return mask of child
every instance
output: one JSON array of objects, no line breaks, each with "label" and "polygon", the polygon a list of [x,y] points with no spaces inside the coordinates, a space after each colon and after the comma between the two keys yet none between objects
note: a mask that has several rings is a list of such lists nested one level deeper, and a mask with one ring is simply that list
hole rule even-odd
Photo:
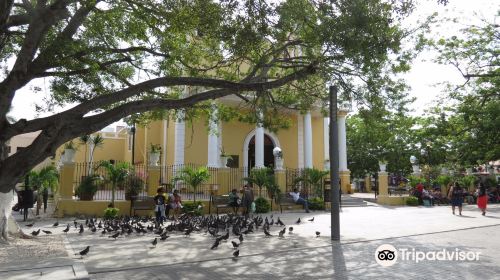
[{"label": "child", "polygon": [[164,195],[164,191],[163,187],[159,187],[157,190],[157,194],[154,198],[155,206],[156,219],[157,227],[159,224],[163,224],[163,220],[165,219],[165,203],[166,199]]},{"label": "child", "polygon": [[181,208],[182,208],[181,200],[181,196],[179,194],[177,189],[172,192],[174,193],[169,196],[169,208],[173,210],[174,211],[173,215],[173,219],[176,220]]}]

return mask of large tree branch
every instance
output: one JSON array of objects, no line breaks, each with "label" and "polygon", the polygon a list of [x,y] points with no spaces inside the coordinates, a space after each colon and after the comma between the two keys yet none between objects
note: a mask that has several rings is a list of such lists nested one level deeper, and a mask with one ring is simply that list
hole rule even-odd
[{"label": "large tree branch", "polygon": [[[160,99],[164,101],[158,103],[163,107],[167,104],[176,104],[180,102],[184,105],[194,104],[203,101],[217,98],[246,91],[252,91],[265,90],[279,87],[288,83],[294,80],[300,79],[316,72],[316,62],[298,71],[278,79],[267,82],[236,82],[214,79],[186,77],[167,77],[159,78],[143,82],[139,84],[131,86],[117,92],[100,96],[86,102],[80,104],[71,109],[65,111],[48,117],[27,121],[23,119],[13,124],[6,127],[1,137],[6,140],[18,134],[42,130],[54,124],[54,122],[68,122],[75,121],[75,118],[82,117],[89,112],[101,108],[107,107],[149,90],[160,87],[179,86],[196,86],[212,88],[216,88],[228,91],[218,91],[216,90],[190,96],[183,99],[176,100],[170,99]],[[132,102],[122,106],[133,106],[128,104],[137,104]],[[109,111],[116,110],[124,110],[115,108]],[[116,108],[129,108],[120,106]],[[134,101],[137,102],[146,102],[144,101]]]}]

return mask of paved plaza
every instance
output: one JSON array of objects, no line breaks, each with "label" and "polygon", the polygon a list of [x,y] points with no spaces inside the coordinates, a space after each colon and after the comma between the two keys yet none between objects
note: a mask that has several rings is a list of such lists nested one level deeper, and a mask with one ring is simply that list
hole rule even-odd
[{"label": "paved plaza", "polygon": [[[405,279],[498,279],[500,274],[500,245],[498,241],[500,229],[500,205],[491,205],[486,217],[482,217],[475,206],[465,206],[463,216],[452,216],[450,207],[443,206],[431,207],[386,207],[374,205],[366,207],[343,208],[341,215],[341,242],[330,242],[330,216],[327,212],[319,211],[306,214],[300,212],[274,213],[274,220],[278,217],[287,225],[294,228],[292,233],[287,232],[284,238],[278,238],[278,232],[283,227],[271,226],[272,237],[266,237],[261,230],[246,236],[239,248],[240,254],[238,258],[233,257],[232,240],[237,240],[237,236],[231,235],[227,243],[223,243],[215,250],[210,249],[214,239],[203,231],[187,237],[175,232],[165,241],[159,241],[155,248],[150,243],[154,238],[154,234],[121,236],[116,241],[100,234],[87,231],[81,235],[72,227],[68,234],[61,233],[67,223],[73,224],[73,219],[60,220],[57,228],[50,228],[55,219],[43,219],[35,223],[34,229],[50,229],[54,234],[36,237],[30,246],[0,245],[10,252],[16,250],[21,259],[1,257],[0,279],[66,279],[75,278],[106,279],[273,279],[380,279],[384,278]],[[418,262],[399,257],[393,266],[385,267],[378,264],[375,259],[375,251],[381,244],[389,244],[400,250],[428,252],[445,250],[449,253],[458,251],[479,253],[479,260],[422,260]],[[81,259],[73,254],[91,245],[90,253]],[[22,254],[23,250],[42,250],[41,254]],[[316,237],[315,231],[320,231],[320,237]],[[302,223],[295,223],[300,216]],[[307,220],[314,218],[313,223]]]}]

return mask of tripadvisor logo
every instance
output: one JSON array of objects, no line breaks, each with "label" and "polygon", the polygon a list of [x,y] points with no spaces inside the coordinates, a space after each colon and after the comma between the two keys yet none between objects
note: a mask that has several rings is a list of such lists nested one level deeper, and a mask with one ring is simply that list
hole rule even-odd
[{"label": "tripadvisor logo", "polygon": [[404,248],[398,250],[393,246],[389,244],[383,244],[378,247],[375,252],[375,261],[382,266],[387,267],[394,265],[397,262],[398,258],[402,261],[409,261],[417,263],[424,261],[479,261],[480,252],[468,251],[461,250],[457,248],[454,250],[448,250],[444,249],[436,251],[420,251],[413,248],[412,249]]}]

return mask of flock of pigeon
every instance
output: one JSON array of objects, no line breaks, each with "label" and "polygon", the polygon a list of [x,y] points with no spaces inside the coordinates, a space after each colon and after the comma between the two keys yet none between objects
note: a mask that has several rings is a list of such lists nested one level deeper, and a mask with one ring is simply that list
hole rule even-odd
[{"label": "flock of pigeon", "polygon": [[[287,230],[289,234],[293,233],[293,226],[286,227],[279,217],[275,221],[273,215],[269,217],[255,216],[251,218],[243,216],[229,214],[224,216],[196,216],[184,214],[175,221],[158,225],[153,217],[122,217],[114,219],[102,220],[95,218],[85,219],[85,225],[74,220],[73,225],[67,224],[63,231],[66,235],[73,226],[80,236],[87,230],[93,233],[100,232],[102,236],[106,236],[115,240],[121,236],[127,236],[133,234],[142,235],[153,234],[155,236],[151,243],[154,249],[159,241],[165,241],[173,233],[179,233],[187,237],[194,233],[204,233],[215,239],[210,248],[215,251],[222,242],[227,242],[231,234],[237,238],[231,242],[233,250],[233,258],[238,258],[239,254],[239,248],[248,234],[257,234],[261,231],[267,239],[276,235],[270,233],[271,226],[283,227],[278,234],[278,238],[285,238],[285,234]],[[45,234],[53,234],[48,230],[37,229],[31,232],[31,235],[37,236],[42,232]],[[75,255],[79,255],[82,257],[88,254],[90,250],[90,246],[87,247]],[[59,227],[59,222],[55,222],[51,227],[55,228]],[[303,223],[299,217],[295,224],[299,224]],[[316,237],[320,237],[320,231],[315,231]],[[310,222],[314,222],[314,217],[306,221]],[[26,225],[28,227],[33,227],[34,223]]]}]

